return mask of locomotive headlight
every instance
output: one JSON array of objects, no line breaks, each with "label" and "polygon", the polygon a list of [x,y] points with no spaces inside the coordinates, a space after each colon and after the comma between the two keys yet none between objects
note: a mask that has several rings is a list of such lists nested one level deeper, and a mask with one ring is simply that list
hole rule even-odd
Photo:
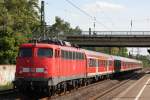
[{"label": "locomotive headlight", "polygon": [[19,72],[19,74],[22,74],[23,73],[21,69]]},{"label": "locomotive headlight", "polygon": [[23,67],[19,68],[19,74],[22,74],[23,73],[22,68]]},{"label": "locomotive headlight", "polygon": [[46,70],[43,72],[46,74],[48,74],[48,71]]},{"label": "locomotive headlight", "polygon": [[24,73],[30,72],[30,68],[27,67],[23,67],[22,72],[26,72]]}]

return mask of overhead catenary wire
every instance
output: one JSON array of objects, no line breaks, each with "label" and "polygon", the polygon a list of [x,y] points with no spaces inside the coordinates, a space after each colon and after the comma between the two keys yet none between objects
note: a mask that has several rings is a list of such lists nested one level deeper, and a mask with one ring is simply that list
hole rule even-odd
[{"label": "overhead catenary wire", "polygon": [[[93,20],[94,17],[79,7],[75,4],[69,0],[64,0],[67,2],[75,8],[77,9],[85,15],[92,19],[93,21],[94,19]],[[100,21],[96,19],[95,22],[103,26],[105,29],[110,30],[110,29],[101,22]]]},{"label": "overhead catenary wire", "polygon": [[[112,25],[113,26],[114,26],[114,22],[112,20],[110,16],[109,18],[108,14],[107,16],[103,10],[101,10],[101,12],[103,15],[103,16],[107,17],[107,18],[110,22]],[[101,5],[95,5],[99,8],[102,9],[102,8]]]}]

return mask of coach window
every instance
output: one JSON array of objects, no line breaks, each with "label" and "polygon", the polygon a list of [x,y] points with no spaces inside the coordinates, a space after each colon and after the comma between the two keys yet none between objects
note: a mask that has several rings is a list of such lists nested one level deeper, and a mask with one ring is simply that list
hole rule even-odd
[{"label": "coach window", "polygon": [[103,61],[102,59],[100,65],[103,66]]},{"label": "coach window", "polygon": [[108,61],[105,60],[105,65],[107,68],[108,64]]},{"label": "coach window", "polygon": [[38,56],[41,57],[52,57],[53,55],[53,50],[49,48],[39,48],[38,51]]},{"label": "coach window", "polygon": [[105,61],[103,59],[103,65],[105,68]]},{"label": "coach window", "polygon": [[103,65],[105,68],[105,61],[103,59]]},{"label": "coach window", "polygon": [[105,67],[107,67],[107,61],[105,59]]},{"label": "coach window", "polygon": [[104,66],[104,60],[102,60],[102,66]]},{"label": "coach window", "polygon": [[93,59],[93,66],[96,67],[96,61],[97,60]]},{"label": "coach window", "polygon": [[101,61],[99,59],[98,61],[98,65],[100,68],[101,64]]},{"label": "coach window", "polygon": [[112,61],[109,61],[109,66],[112,66]]},{"label": "coach window", "polygon": [[89,59],[90,61],[89,60],[90,64],[89,62],[89,67],[96,67],[96,60],[94,59]]}]

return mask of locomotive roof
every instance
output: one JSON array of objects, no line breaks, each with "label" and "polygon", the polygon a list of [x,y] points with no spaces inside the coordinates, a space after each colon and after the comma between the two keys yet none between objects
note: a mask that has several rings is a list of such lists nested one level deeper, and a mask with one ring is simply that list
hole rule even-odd
[{"label": "locomotive roof", "polygon": [[80,50],[82,49],[68,46],[62,46],[53,44],[41,43],[35,43],[37,44],[33,43],[26,43],[19,46],[22,47],[36,47],[34,46],[39,47],[46,47],[55,48],[59,48],[63,50],[72,51],[73,51],[84,52]]},{"label": "locomotive roof", "polygon": [[44,43],[26,43],[19,46],[22,47],[56,47],[58,45],[52,45]]}]

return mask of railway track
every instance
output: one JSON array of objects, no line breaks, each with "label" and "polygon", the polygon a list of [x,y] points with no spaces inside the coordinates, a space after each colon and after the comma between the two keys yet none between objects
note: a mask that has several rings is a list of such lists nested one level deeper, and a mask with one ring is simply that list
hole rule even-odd
[{"label": "railway track", "polygon": [[6,90],[0,91],[0,95],[8,94],[16,92],[16,89],[10,89]]},{"label": "railway track", "polygon": [[[96,100],[102,98],[102,97],[107,95],[109,93],[115,90],[116,89],[117,89],[124,85],[128,82],[132,80],[129,79],[127,80],[126,80],[116,85],[105,91],[89,99],[92,100]],[[134,77],[135,77],[135,76],[134,75]]]},{"label": "railway track", "polygon": [[102,80],[98,82],[90,84],[90,85],[80,87],[76,89],[71,89],[73,90],[68,91],[64,94],[65,93],[60,94],[56,94],[55,96],[43,98],[40,100],[46,99],[50,99],[48,98],[55,100],[56,99],[63,98],[64,97],[73,95],[79,91],[86,90],[87,88],[91,88],[96,85],[101,84],[105,84],[105,83],[110,81],[110,79],[104,79],[106,80]]},{"label": "railway track", "polygon": [[[114,80],[109,80],[103,81],[101,84],[100,82],[95,84],[90,85],[84,88],[82,88],[76,91],[69,94],[63,96],[59,96],[54,98],[53,97],[50,99],[57,100],[81,100],[79,99],[86,100],[95,100],[101,97],[106,95],[115,89],[121,87],[125,84],[127,83],[133,78],[137,79],[137,80],[143,76],[145,74],[134,74],[136,75],[130,74],[132,75],[125,77],[127,78],[123,77],[125,78],[122,77],[122,79]],[[109,98],[108,100],[110,100]]]}]

